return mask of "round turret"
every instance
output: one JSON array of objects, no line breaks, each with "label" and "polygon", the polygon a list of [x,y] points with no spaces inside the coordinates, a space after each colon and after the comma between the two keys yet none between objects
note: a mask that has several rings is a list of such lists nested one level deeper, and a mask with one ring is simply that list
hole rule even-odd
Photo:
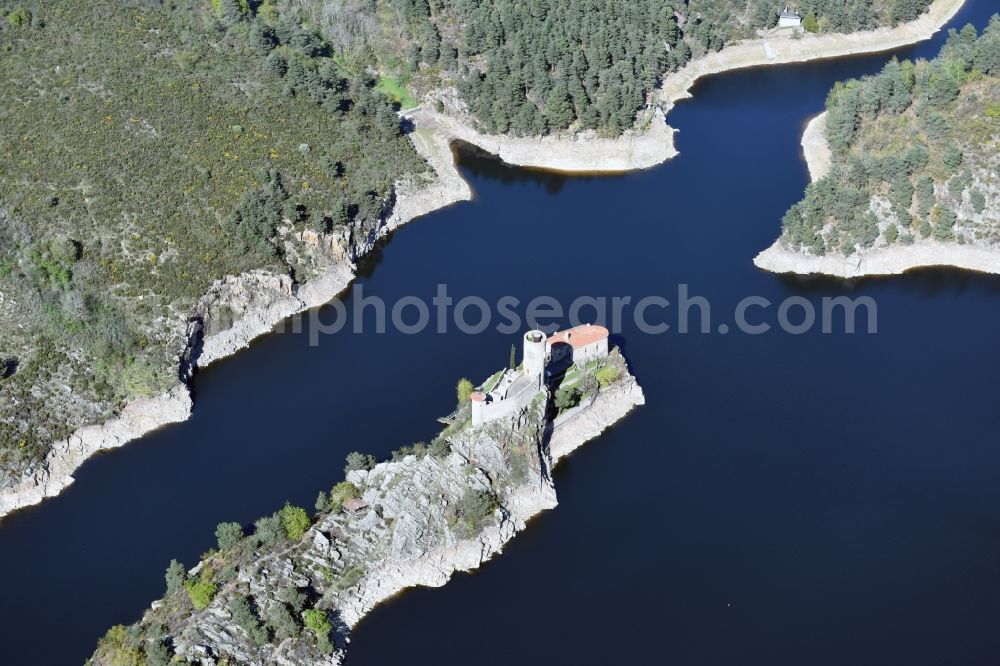
[{"label": "round turret", "polygon": [[523,352],[523,365],[525,374],[532,377],[540,377],[544,374],[546,353],[546,336],[541,330],[533,330],[526,333],[524,337]]},{"label": "round turret", "polygon": [[472,421],[473,425],[480,425],[484,420],[484,413],[486,401],[486,395],[480,391],[476,391],[470,395],[471,413]]}]

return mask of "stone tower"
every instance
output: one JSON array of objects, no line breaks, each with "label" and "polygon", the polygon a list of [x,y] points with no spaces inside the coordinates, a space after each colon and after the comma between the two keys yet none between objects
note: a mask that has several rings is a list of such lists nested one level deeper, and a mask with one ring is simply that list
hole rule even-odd
[{"label": "stone tower", "polygon": [[523,350],[523,366],[525,374],[530,377],[538,379],[540,386],[543,380],[546,361],[546,336],[541,330],[533,330],[526,333],[524,337]]}]

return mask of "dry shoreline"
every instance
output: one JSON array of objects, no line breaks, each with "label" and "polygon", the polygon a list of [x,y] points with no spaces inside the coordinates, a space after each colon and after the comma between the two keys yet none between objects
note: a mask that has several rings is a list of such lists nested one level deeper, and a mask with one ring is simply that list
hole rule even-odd
[{"label": "dry shoreline", "polygon": [[[320,274],[302,285],[293,284],[289,276],[263,271],[253,271],[219,280],[210,287],[197,309],[204,320],[188,329],[189,346],[201,341],[195,359],[178,358],[178,366],[203,367],[246,348],[254,338],[267,333],[286,318],[325,304],[346,290],[355,277],[355,266],[347,257],[333,263]],[[164,426],[184,421],[191,415],[192,401],[186,381],[180,381],[162,395],[132,400],[122,408],[121,413],[105,423],[82,427],[65,439],[55,443],[44,461],[18,484],[0,490],[0,519],[16,510],[32,506],[59,494],[73,483],[75,471],[94,454],[122,446]],[[449,142],[430,132],[419,130],[410,135],[415,147],[435,172],[437,178],[425,183],[398,183],[396,204],[392,212],[367,244],[367,251],[383,236],[418,217],[456,202],[471,199],[471,189],[460,176],[454,163]],[[201,336],[202,331],[211,326],[210,313],[213,306],[226,305],[235,301],[249,304],[240,318],[225,330]]]},{"label": "dry shoreline", "polygon": [[691,96],[690,89],[698,78],[727,71],[766,65],[786,64],[820,59],[886,51],[928,39],[952,19],[966,0],[934,0],[926,12],[913,21],[890,28],[884,28],[848,34],[803,34],[800,39],[793,39],[790,31],[727,46],[717,53],[707,54],[666,78],[659,91],[663,101],[670,107],[680,100]]},{"label": "dry shoreline", "polygon": [[[1000,274],[1000,251],[968,244],[944,243],[928,239],[918,240],[911,245],[898,244],[870,249],[850,256],[836,255],[815,256],[787,249],[779,237],[773,244],[755,257],[753,262],[757,267],[774,273],[819,274],[843,278],[896,275],[918,268],[947,267],[992,274]],[[825,112],[810,120],[805,129],[802,139],[803,154],[813,183],[828,173],[831,166],[832,155],[825,137],[826,117]]]},{"label": "dry shoreline", "polygon": [[826,140],[826,111],[810,119],[804,130],[801,142],[803,153],[811,179],[814,182],[826,175],[829,171],[832,161],[832,153]]},{"label": "dry shoreline", "polygon": [[[654,110],[647,130],[631,130],[618,139],[604,139],[594,136],[523,138],[484,135],[457,120],[421,107],[408,114],[418,128],[410,135],[417,150],[425,157],[438,178],[419,187],[409,183],[400,184],[394,211],[369,244],[415,218],[472,196],[471,189],[458,172],[449,147],[455,139],[467,141],[513,165],[570,172],[627,171],[652,167],[677,155],[672,133],[661,110]],[[668,112],[677,101],[691,96],[690,89],[698,78],[730,70],[888,50],[929,38],[954,16],[965,0],[934,0],[927,12],[910,24],[847,35],[807,35],[795,40],[787,33],[735,44],[700,58],[665,78],[656,95]],[[124,406],[120,415],[103,424],[83,427],[55,446],[40,466],[17,485],[0,490],[0,517],[58,494],[73,482],[73,472],[91,456],[100,451],[116,448],[161,427],[187,419],[192,405],[186,384],[181,382],[160,396],[136,400]],[[294,285],[284,276],[258,271],[224,280],[212,286],[206,297],[217,303],[231,297],[256,300],[264,290],[263,306],[249,309],[230,329],[204,337],[199,358],[191,360],[191,367],[201,367],[239,351],[287,317],[324,304],[348,287],[354,276],[354,264],[344,258],[304,285]]]},{"label": "dry shoreline", "polygon": [[[358,592],[336,609],[348,627],[352,628],[380,604],[411,587],[440,587],[447,583],[456,572],[472,571],[502,552],[504,546],[535,516],[558,505],[554,485],[524,486],[509,501],[510,519],[497,527],[489,528],[474,539],[460,542],[451,548],[428,553],[425,557],[398,563],[384,568],[364,581]],[[615,425],[634,409],[645,404],[645,395],[635,378],[630,376],[621,385],[600,391],[588,406],[560,424],[554,426],[549,444],[549,453],[553,467],[563,458]]]},{"label": "dry shoreline", "polygon": [[619,172],[650,168],[678,155],[673,138],[675,129],[666,124],[666,116],[678,101],[692,96],[690,90],[699,78],[732,70],[886,51],[928,39],[945,25],[961,8],[966,0],[934,0],[926,12],[914,21],[891,28],[885,28],[848,34],[805,34],[794,40],[790,30],[775,31],[766,37],[735,43],[717,52],[709,53],[664,78],[654,96],[665,111],[653,110],[646,131],[631,130],[618,139],[601,139],[591,132],[567,137],[550,136],[520,138],[482,134],[464,122],[426,108],[419,108],[412,113],[416,122],[431,126],[451,139],[460,139],[498,156],[510,165],[566,172]]},{"label": "dry shoreline", "polygon": [[917,268],[950,267],[991,274],[1000,274],[1000,251],[967,245],[945,244],[929,240],[920,240],[909,246],[899,245],[878,248],[848,257],[840,255],[818,257],[790,251],[782,246],[779,240],[758,255],[753,261],[758,267],[775,273],[820,274],[844,278],[856,278],[872,276],[898,275]]}]

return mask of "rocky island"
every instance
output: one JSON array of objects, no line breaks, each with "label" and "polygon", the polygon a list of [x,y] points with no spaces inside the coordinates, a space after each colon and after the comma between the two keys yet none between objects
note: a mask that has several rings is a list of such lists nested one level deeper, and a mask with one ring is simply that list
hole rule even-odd
[{"label": "rocky island", "polygon": [[994,17],[981,36],[971,26],[952,32],[940,55],[931,62],[890,62],[879,75],[836,85],[829,95],[826,112],[808,123],[802,143],[812,180],[803,199],[784,216],[782,238],[754,259],[757,266],[775,272],[820,273],[843,277],[894,274],[925,266],[947,266],[1000,274],[1000,94],[1000,18]]},{"label": "rocky island", "polygon": [[[314,517],[291,505],[257,521],[250,535],[237,523],[222,523],[217,530],[218,544],[190,571],[174,561],[166,572],[167,594],[147,611],[137,624],[110,628],[89,662],[94,666],[128,663],[166,664],[172,659],[204,664],[339,664],[344,656],[351,628],[378,604],[410,586],[443,586],[455,572],[473,570],[495,555],[534,515],[557,506],[553,469],[559,460],[644,403],[643,393],[617,349],[607,350],[607,330],[593,325],[548,338],[538,331],[526,335],[524,363],[497,373],[473,392],[460,384],[459,407],[433,442],[400,448],[389,460],[376,464],[370,456],[349,454],[345,480],[318,497]],[[513,407],[485,415],[476,412],[476,404],[508,401]],[[528,390],[508,391],[515,382]]]}]

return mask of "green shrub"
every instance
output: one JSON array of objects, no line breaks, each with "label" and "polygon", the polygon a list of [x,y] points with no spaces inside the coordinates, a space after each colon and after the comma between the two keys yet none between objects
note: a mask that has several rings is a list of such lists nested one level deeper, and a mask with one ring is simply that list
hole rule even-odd
[{"label": "green shrub", "polygon": [[419,459],[424,457],[428,452],[427,445],[423,442],[416,442],[408,446],[401,447],[393,452],[391,456],[391,461],[398,462],[402,460],[407,456],[411,455],[415,456]]},{"label": "green shrub", "polygon": [[500,506],[499,500],[494,493],[487,491],[479,491],[468,488],[459,499],[450,509],[450,521],[458,534],[464,538],[469,538],[478,534]]},{"label": "green shrub", "polygon": [[237,593],[229,603],[229,610],[235,623],[243,629],[257,645],[263,645],[269,641],[270,637],[267,630],[260,620],[249,599]]},{"label": "green shrub", "polygon": [[436,437],[431,443],[428,450],[431,455],[437,458],[443,458],[450,454],[451,450],[451,446],[447,439],[443,437]]},{"label": "green shrub", "polygon": [[295,636],[299,634],[301,627],[287,605],[283,603],[276,603],[271,606],[267,614],[267,620],[268,626],[272,629],[274,642],[277,644],[284,640]]},{"label": "green shrub", "polygon": [[364,454],[355,451],[348,454],[346,458],[345,474],[357,470],[363,470],[368,471],[374,468],[376,461],[374,457],[368,454]]},{"label": "green shrub", "polygon": [[895,224],[890,224],[884,229],[883,234],[884,238],[888,244],[894,244],[898,237],[898,230]]},{"label": "green shrub", "polygon": [[319,650],[324,654],[328,654],[332,652],[332,644],[330,636],[333,627],[326,612],[320,609],[313,608],[303,611],[303,618],[305,626],[315,633]]},{"label": "green shrub", "polygon": [[146,666],[168,666],[172,658],[172,653],[169,647],[158,637],[147,642],[146,647]]},{"label": "green shrub", "polygon": [[241,525],[236,522],[224,522],[218,524],[215,533],[219,551],[226,551],[236,546],[242,541],[245,536]]},{"label": "green shrub", "polygon": [[556,392],[554,401],[556,408],[560,411],[564,411],[572,408],[578,405],[581,399],[582,395],[579,389],[575,386],[559,388]]},{"label": "green shrub", "polygon": [[970,198],[974,210],[977,214],[981,214],[985,210],[986,200],[984,193],[978,188],[975,188],[971,191]]},{"label": "green shrub", "polygon": [[456,392],[458,403],[461,406],[469,403],[471,396],[474,391],[474,387],[471,381],[467,378],[463,378],[458,381],[456,388]]},{"label": "green shrub", "polygon": [[31,12],[20,6],[18,6],[6,16],[10,26],[17,28],[24,26],[30,26],[32,18]]},{"label": "green shrub", "polygon": [[260,518],[255,523],[255,530],[254,535],[260,544],[267,546],[274,546],[284,541],[286,537],[286,533],[281,518],[277,513],[272,515]]},{"label": "green shrub", "polygon": [[217,591],[217,585],[212,581],[200,580],[189,580],[185,584],[192,605],[198,610],[202,610],[207,607],[214,597]]},{"label": "green shrub", "polygon": [[280,513],[281,523],[284,529],[287,538],[293,541],[299,541],[310,526],[311,522],[306,511],[302,508],[286,503]]},{"label": "green shrub", "polygon": [[168,566],[165,575],[167,590],[167,595],[171,595],[182,588],[187,578],[187,572],[183,565],[174,558]]},{"label": "green shrub", "polygon": [[329,497],[325,491],[319,491],[317,498],[314,504],[315,514],[318,517],[331,511],[331,507]]},{"label": "green shrub", "polygon": [[607,365],[595,371],[595,376],[600,387],[604,388],[612,384],[617,381],[620,375],[620,370],[615,366],[611,365]]},{"label": "green shrub", "polygon": [[114,666],[145,666],[146,662],[137,634],[132,628],[121,625],[115,625],[109,629],[103,637],[99,640],[97,649],[95,653],[98,663]]},{"label": "green shrub", "polygon": [[345,502],[351,499],[358,497],[358,488],[348,481],[343,481],[334,486],[331,490],[330,495],[330,511],[339,511]]}]

